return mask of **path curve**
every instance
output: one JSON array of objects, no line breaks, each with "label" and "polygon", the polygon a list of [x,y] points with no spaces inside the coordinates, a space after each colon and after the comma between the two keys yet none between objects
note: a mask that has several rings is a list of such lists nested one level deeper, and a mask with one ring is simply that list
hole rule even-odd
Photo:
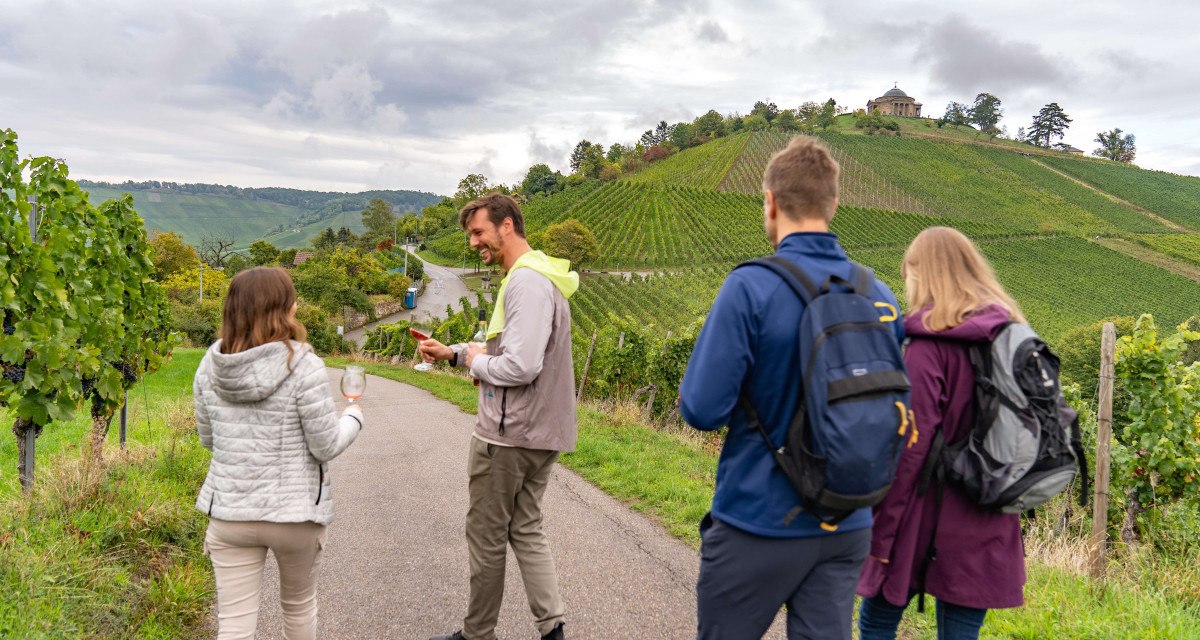
[{"label": "path curve", "polygon": [[[427,314],[436,317],[444,316],[447,305],[451,306],[455,311],[462,310],[461,297],[471,298],[471,292],[455,270],[423,261],[425,272],[431,277],[425,293],[418,297],[416,308],[399,312],[345,333],[346,339],[352,341],[361,348],[365,342],[366,332],[381,324],[386,324],[413,317],[414,312],[419,318]],[[421,259],[413,253],[410,259]]]},{"label": "path curve", "polygon": [[[464,520],[467,507],[466,461],[475,418],[425,391],[371,375],[362,403],[367,425],[351,448],[331,464],[336,515],[330,528],[319,581],[319,638],[424,638],[459,628],[466,604],[468,573]],[[545,528],[550,540],[567,609],[566,636],[573,639],[658,639],[695,637],[695,584],[698,568],[698,554],[643,515],[636,514],[562,466],[556,465],[545,497]],[[537,638],[516,565],[510,551],[504,602],[497,632],[500,638]],[[274,561],[268,561],[258,637],[279,637],[281,626]],[[341,372],[329,369],[334,388]]]}]

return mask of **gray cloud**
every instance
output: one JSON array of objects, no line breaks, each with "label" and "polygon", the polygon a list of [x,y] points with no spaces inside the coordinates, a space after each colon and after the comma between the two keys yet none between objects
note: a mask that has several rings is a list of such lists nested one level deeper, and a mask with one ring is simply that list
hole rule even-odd
[{"label": "gray cloud", "polygon": [[[755,100],[768,95],[783,109],[830,97],[855,108],[898,82],[936,115],[947,100],[969,100],[980,90],[1003,98],[1008,128],[1015,131],[1043,104],[1055,99],[1077,120],[1066,141],[1087,149],[1096,130],[1118,126],[1137,135],[1146,165],[1192,171],[1196,164],[1194,149],[1175,142],[1200,139],[1192,108],[1200,77],[1192,28],[1200,8],[1182,7],[1171,22],[1116,1],[1098,0],[1085,10],[1029,0],[987,6],[986,16],[968,4],[950,11],[932,0],[862,4],[767,1],[736,6],[699,0],[615,0],[605,3],[390,0],[326,4],[297,0],[225,1],[181,5],[143,0],[115,0],[102,4],[0,0],[0,84],[21,89],[0,93],[0,125],[20,132],[23,151],[67,158],[77,176],[101,178],[146,178],[346,189],[392,186],[451,192],[461,176],[478,168],[494,180],[513,182],[535,161],[562,168],[571,147],[582,137],[603,143],[630,142],[659,122],[689,120],[709,109],[746,113]],[[1045,25],[1027,18],[1034,8],[1045,14]]]},{"label": "gray cloud", "polygon": [[716,44],[720,44],[727,43],[731,41],[729,36],[722,26],[714,20],[705,20],[698,29],[697,35],[700,40]]},{"label": "gray cloud", "polygon": [[1048,89],[1069,89],[1076,77],[1070,62],[1043,53],[1038,46],[1030,42],[1003,40],[994,33],[970,23],[960,16],[951,16],[942,21],[931,25],[924,32],[912,58],[914,62],[929,65],[929,76],[934,88],[951,92],[974,95],[977,91],[1003,92],[1010,93]]}]

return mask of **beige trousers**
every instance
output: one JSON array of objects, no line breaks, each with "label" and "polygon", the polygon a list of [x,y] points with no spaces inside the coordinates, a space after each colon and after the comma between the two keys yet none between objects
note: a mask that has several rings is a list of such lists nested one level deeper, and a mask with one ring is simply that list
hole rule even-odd
[{"label": "beige trousers", "polygon": [[563,619],[564,607],[559,593],[554,563],[548,542],[542,530],[541,502],[558,452],[496,446],[473,437],[468,465],[470,504],[466,520],[466,528],[471,576],[468,609],[463,626],[463,635],[468,640],[496,640],[495,630],[504,592],[507,545],[511,545],[519,565],[531,611],[534,615],[539,633],[545,636]]},{"label": "beige trousers", "polygon": [[218,640],[253,640],[258,617],[260,589],[267,549],[274,553],[279,569],[280,599],[283,616],[283,637],[287,640],[312,640],[316,638],[316,585],[321,553],[326,538],[326,526],[313,523],[232,522],[211,518],[205,539],[205,551],[210,556],[216,580],[218,619]]}]

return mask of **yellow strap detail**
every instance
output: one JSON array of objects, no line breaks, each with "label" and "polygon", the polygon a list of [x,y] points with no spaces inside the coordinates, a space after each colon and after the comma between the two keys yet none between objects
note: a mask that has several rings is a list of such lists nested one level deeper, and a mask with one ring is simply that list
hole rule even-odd
[{"label": "yellow strap detail", "polygon": [[874,302],[874,307],[881,309],[888,309],[891,313],[888,315],[884,315],[880,317],[880,322],[895,322],[898,318],[898,312],[895,306],[885,302]]},{"label": "yellow strap detail", "polygon": [[838,529],[838,525],[822,522],[820,524],[820,528],[826,531],[833,532]]},{"label": "yellow strap detail", "polygon": [[897,434],[903,436],[909,424],[908,415],[905,405],[901,402],[898,401],[894,403],[898,410],[900,415],[901,423]]},{"label": "yellow strap detail", "polygon": [[912,426],[909,442],[906,447],[911,447],[917,443],[919,434],[918,435],[917,422],[915,419],[915,415],[910,409],[908,413]]}]

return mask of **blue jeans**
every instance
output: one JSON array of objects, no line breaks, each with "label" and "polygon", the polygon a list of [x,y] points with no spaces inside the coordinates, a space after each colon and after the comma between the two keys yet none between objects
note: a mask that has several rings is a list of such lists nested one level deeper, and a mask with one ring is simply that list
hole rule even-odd
[{"label": "blue jeans", "polygon": [[[895,640],[898,627],[907,605],[898,607],[886,601],[883,595],[868,599],[864,598],[859,611],[860,640]],[[939,600],[936,603],[937,640],[977,640],[988,609],[977,609],[959,606]]]}]

